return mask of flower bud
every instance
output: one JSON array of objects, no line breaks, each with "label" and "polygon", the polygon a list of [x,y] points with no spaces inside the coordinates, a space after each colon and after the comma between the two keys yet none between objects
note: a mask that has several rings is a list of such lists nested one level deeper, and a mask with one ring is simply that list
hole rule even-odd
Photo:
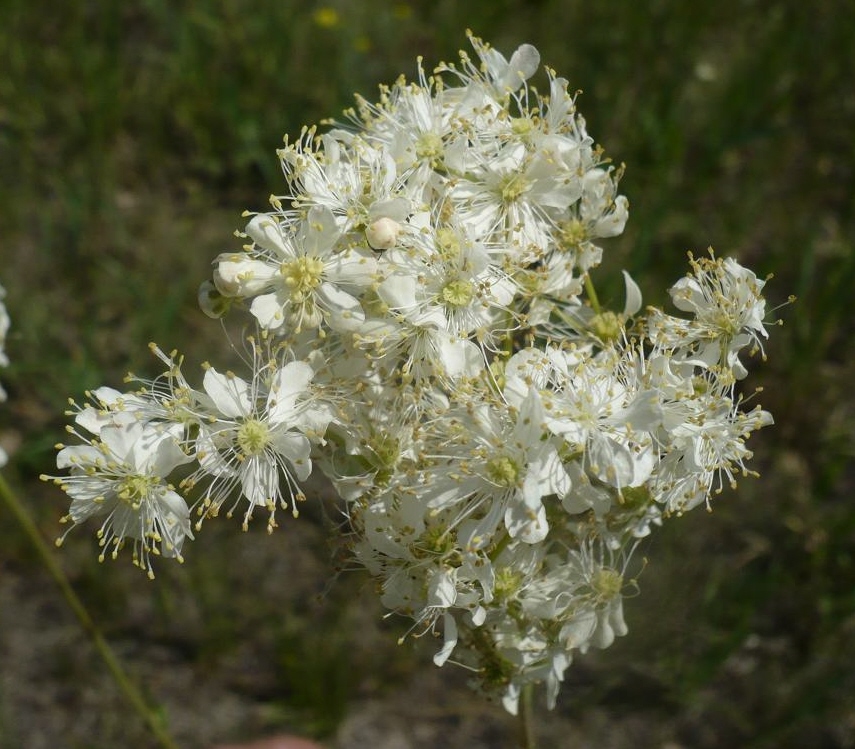
[{"label": "flower bud", "polygon": [[402,227],[398,222],[390,218],[383,217],[377,219],[367,226],[366,231],[366,236],[368,243],[372,249],[380,251],[391,249],[397,243],[397,239]]},{"label": "flower bud", "polygon": [[204,314],[211,318],[216,319],[223,317],[228,311],[232,301],[225,295],[210,281],[204,281],[199,288],[197,298],[200,307]]}]

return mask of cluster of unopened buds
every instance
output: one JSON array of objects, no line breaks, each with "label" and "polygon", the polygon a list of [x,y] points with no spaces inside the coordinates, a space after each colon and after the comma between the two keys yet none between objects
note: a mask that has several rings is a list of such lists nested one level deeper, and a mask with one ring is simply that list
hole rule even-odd
[{"label": "cluster of unopened buds", "polygon": [[508,59],[475,37],[470,39],[477,58],[438,66],[431,76],[419,64],[416,82],[396,81],[374,105],[364,101],[320,136],[313,127],[279,151],[288,189],[272,199],[272,211],[250,216],[243,248],[215,258],[213,278],[199,290],[203,310],[216,317],[234,307],[248,309],[257,332],[241,347],[248,371],[243,376],[206,365],[200,389],[185,378],[180,357],[153,349],[166,366],[164,374],[124,392],[102,386],[73,408],[75,444],[60,447],[56,482],[72,497],[68,520],[75,525],[98,516],[101,556],[115,556],[128,545],[136,563],[151,576],[153,556],[181,558],[183,542],[223,508],[247,522],[261,512],[272,530],[282,509],[298,515],[303,483],[317,466],[339,493],[352,559],[375,576],[384,607],[411,619],[408,635],[438,634],[437,665],[450,660],[472,669],[481,687],[515,713],[522,686],[544,682],[551,707],[574,652],[609,645],[626,631],[621,600],[636,587],[630,568],[637,543],[666,518],[703,505],[747,470],[747,436],[772,420],[758,405],[745,410],[738,386],[747,356],[761,351],[766,335],[763,281],[732,259],[690,257],[690,272],[669,290],[679,316],[643,306],[638,285],[624,273],[625,303],[620,312],[601,308],[589,273],[602,259],[597,241],[623,232],[629,202],[617,192],[619,175],[587,133],[566,80],[546,68],[547,95],[526,83],[541,65],[537,49],[524,44]]}]

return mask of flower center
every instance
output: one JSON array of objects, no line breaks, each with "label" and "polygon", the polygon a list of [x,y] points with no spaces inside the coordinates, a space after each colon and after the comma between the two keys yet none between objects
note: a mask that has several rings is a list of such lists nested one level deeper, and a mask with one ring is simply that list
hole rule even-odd
[{"label": "flower center", "polygon": [[373,456],[371,462],[377,470],[374,480],[377,485],[385,486],[394,474],[400,455],[400,445],[398,439],[391,435],[375,433],[369,442],[368,446]]},{"label": "flower center", "polygon": [[291,290],[291,297],[297,303],[302,302],[305,296],[311,293],[321,282],[324,265],[320,259],[306,256],[302,256],[290,261],[283,262],[279,268],[286,284]]},{"label": "flower center", "polygon": [[418,159],[435,160],[441,157],[443,152],[443,145],[442,138],[434,132],[427,132],[420,135],[416,141],[415,148]]},{"label": "flower center", "polygon": [[117,492],[118,498],[133,509],[138,510],[143,500],[150,492],[153,485],[157,483],[157,480],[150,476],[138,475],[127,476],[121,483]]},{"label": "flower center", "polygon": [[612,311],[604,311],[594,316],[591,321],[591,329],[598,338],[605,343],[615,342],[619,340],[622,330],[621,317]]},{"label": "flower center", "polygon": [[394,437],[387,434],[375,434],[370,443],[370,447],[377,459],[378,464],[385,467],[393,466],[397,463],[399,456],[399,441]]},{"label": "flower center", "polygon": [[443,287],[441,294],[441,298],[446,305],[452,307],[465,307],[471,302],[474,296],[474,289],[472,283],[465,280],[458,279],[451,281]]},{"label": "flower center", "polygon": [[607,601],[614,599],[620,594],[623,586],[623,578],[621,574],[610,568],[601,568],[594,573],[591,582],[592,587],[600,600]]},{"label": "flower center", "polygon": [[516,485],[519,474],[519,469],[515,463],[508,456],[499,456],[488,460],[486,468],[488,478],[494,483],[500,486],[509,487]]},{"label": "flower center", "polygon": [[237,434],[237,443],[244,455],[249,456],[253,456],[262,453],[270,441],[270,431],[267,424],[256,419],[248,419],[240,427]]},{"label": "flower center", "polygon": [[420,550],[423,550],[432,555],[436,555],[443,557],[455,550],[454,534],[450,533],[448,528],[443,524],[439,524],[426,529],[419,539]]},{"label": "flower center", "polygon": [[500,185],[500,192],[502,200],[506,203],[512,203],[516,201],[529,189],[530,185],[527,179],[523,176],[519,174],[511,174],[504,178]]},{"label": "flower center", "polygon": [[587,239],[587,231],[585,225],[578,219],[572,219],[561,224],[559,236],[559,248],[563,250],[576,249]]},{"label": "flower center", "polygon": [[737,320],[734,317],[732,306],[728,300],[722,298],[716,300],[719,306],[716,308],[711,321],[713,326],[719,330],[722,337],[729,340],[733,338],[738,334],[740,327]]},{"label": "flower center", "polygon": [[518,118],[511,118],[511,129],[514,134],[524,138],[530,134],[535,128],[534,121],[527,117],[520,117]]},{"label": "flower center", "polygon": [[523,577],[522,573],[506,566],[495,571],[495,579],[493,592],[494,596],[499,602],[503,602],[513,597],[518,593],[523,581]]}]

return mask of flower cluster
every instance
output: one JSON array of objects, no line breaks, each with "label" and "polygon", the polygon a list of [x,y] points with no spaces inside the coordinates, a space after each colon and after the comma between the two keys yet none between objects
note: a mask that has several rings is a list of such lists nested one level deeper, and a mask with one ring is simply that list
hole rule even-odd
[{"label": "flower cluster", "polygon": [[[329,419],[328,408],[312,397],[311,384],[314,372],[306,362],[292,360],[278,347],[248,341],[252,379],[248,382],[235,374],[206,367],[201,391],[192,388],[181,373],[180,362],[152,345],[153,352],[169,367],[156,381],[140,380],[140,387],[125,394],[105,386],[87,394],[90,403],[80,406],[72,401],[74,425],[68,429],[81,443],[58,448],[57,468],[68,470],[69,476],[41,477],[56,482],[72,499],[70,513],[62,520],[76,525],[93,516],[105,516],[98,533],[102,561],[108,553],[115,557],[129,538],[133,543],[133,561],[153,577],[151,555],[180,558],[184,539],[193,537],[190,511],[195,508],[200,519],[218,514],[223,504],[229,502],[228,514],[243,502],[244,527],[259,505],[268,511],[270,529],[274,527],[277,506],[290,507],[296,517],[298,502],[305,498],[297,485],[311,474],[311,440],[319,441]],[[188,466],[177,488],[168,479],[182,466]],[[192,508],[184,498],[193,492],[197,497]]]},{"label": "flower cluster", "polygon": [[732,259],[690,258],[691,271],[670,290],[680,317],[642,306],[639,286],[625,273],[626,302],[621,312],[601,308],[589,272],[601,262],[600,240],[623,232],[629,201],[617,192],[620,173],[594,144],[565,81],[547,68],[547,95],[527,83],[541,64],[536,48],[524,44],[508,59],[475,37],[470,39],[476,54],[427,74],[419,63],[416,82],[400,79],[373,104],[364,101],[321,136],[309,128],[279,152],[287,186],[268,212],[250,215],[243,249],[216,257],[212,279],[200,288],[200,305],[212,317],[245,306],[260,333],[249,343],[249,379],[207,368],[201,390],[190,387],[176,357],[154,350],[167,365],[166,374],[127,393],[101,387],[72,411],[80,444],[61,448],[57,463],[70,474],[55,479],[72,497],[71,522],[101,515],[100,543],[113,554],[130,538],[137,563],[150,572],[152,554],[177,557],[193,530],[190,519],[240,509],[245,524],[257,507],[267,511],[272,529],[277,506],[296,510],[313,463],[326,475],[342,499],[353,560],[376,577],[384,606],[412,620],[409,633],[442,636],[436,664],[452,660],[474,670],[481,686],[514,713],[523,686],[543,682],[552,706],[574,652],[609,645],[626,632],[621,599],[635,584],[630,571],[633,550],[664,519],[704,504],[748,469],[747,436],[772,420],[759,406],[745,411],[737,384],[745,376],[744,355],[761,351],[765,339],[763,281]]}]

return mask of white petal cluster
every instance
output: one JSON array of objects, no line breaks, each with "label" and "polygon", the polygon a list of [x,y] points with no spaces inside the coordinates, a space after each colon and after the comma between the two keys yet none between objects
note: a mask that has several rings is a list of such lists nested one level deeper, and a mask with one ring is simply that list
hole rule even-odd
[{"label": "white petal cluster", "polygon": [[154,353],[169,367],[162,376],[152,381],[138,380],[140,388],[124,393],[105,386],[87,394],[90,403],[73,407],[74,426],[68,428],[81,444],[60,445],[56,465],[71,475],[41,477],[59,485],[72,499],[70,513],[62,520],[77,525],[95,516],[104,517],[98,533],[99,543],[114,559],[129,539],[133,544],[133,561],[153,577],[151,555],[179,558],[185,538],[192,538],[191,515],[195,509],[197,531],[204,517],[217,515],[224,503],[229,502],[228,515],[241,506],[244,528],[258,507],[268,512],[268,529],[274,529],[276,508],[290,509],[297,516],[297,503],[306,498],[298,486],[312,471],[312,444],[322,442],[331,411],[312,391],[313,368],[306,362],[292,360],[283,350],[250,340],[252,377],[248,382],[232,372],[221,373],[208,365],[201,390],[190,387],[181,370],[181,362],[152,346]]},{"label": "white petal cluster", "polygon": [[438,666],[450,660],[473,669],[481,686],[514,712],[523,686],[544,682],[552,706],[574,653],[607,646],[627,632],[621,600],[635,586],[630,567],[637,543],[667,518],[709,503],[713,495],[748,472],[748,435],[772,420],[758,405],[746,412],[735,384],[747,374],[741,354],[761,351],[765,336],[763,282],[733,259],[691,259],[691,272],[670,290],[674,305],[686,318],[642,306],[640,289],[625,273],[626,301],[621,312],[601,308],[589,274],[602,260],[598,241],[622,233],[629,203],[618,191],[619,175],[587,133],[566,81],[546,69],[547,95],[528,84],[541,63],[536,48],[524,44],[508,59],[473,36],[475,54],[426,74],[419,62],[416,82],[399,79],[373,105],[360,98],[348,121],[319,136],[313,127],[279,152],[287,189],[272,199],[273,210],[250,217],[242,251],[220,255],[199,297],[209,315],[244,306],[261,332],[246,379],[208,367],[201,391],[189,387],[173,357],[166,375],[127,395],[102,388],[74,418],[92,436],[60,451],[60,465],[72,474],[57,480],[72,497],[72,521],[103,513],[102,543],[117,545],[133,538],[144,567],[151,552],[177,555],[190,532],[188,507],[166,480],[168,471],[188,463],[179,491],[201,493],[194,503],[203,516],[241,507],[245,523],[257,507],[267,510],[272,528],[277,506],[294,510],[314,463],[328,476],[344,504],[353,558],[376,578],[384,606],[412,620],[409,634],[439,634]]}]

